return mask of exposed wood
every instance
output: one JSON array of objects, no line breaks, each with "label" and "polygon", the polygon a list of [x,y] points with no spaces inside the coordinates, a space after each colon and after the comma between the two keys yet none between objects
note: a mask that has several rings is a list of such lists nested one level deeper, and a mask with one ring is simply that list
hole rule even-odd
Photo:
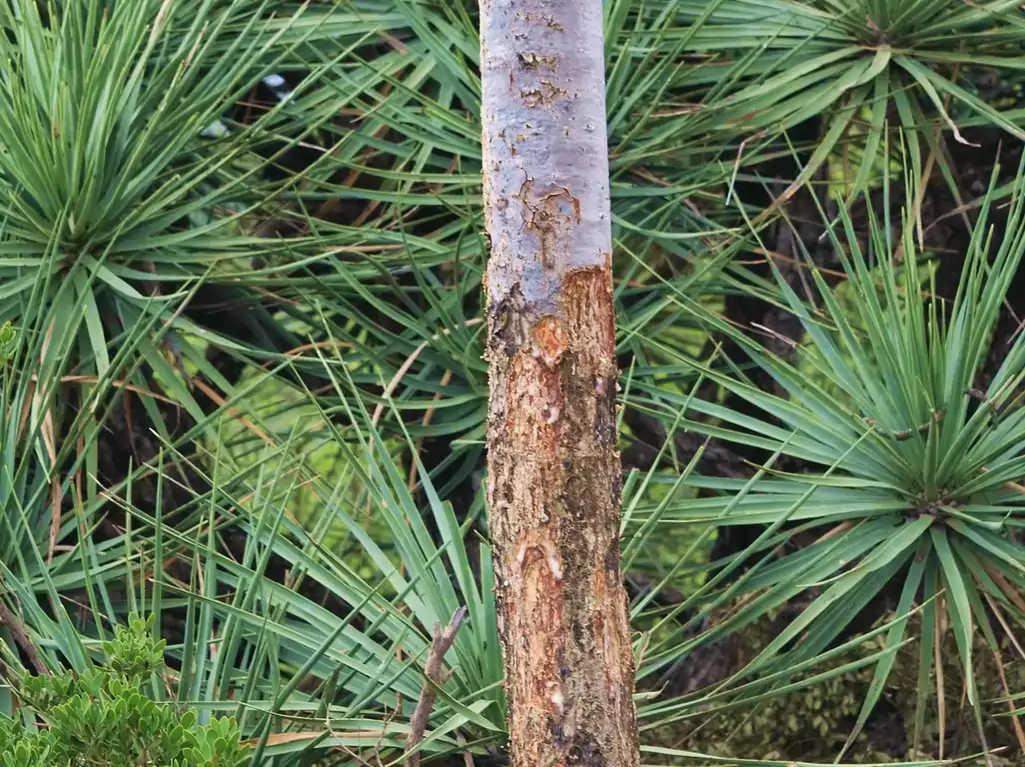
[{"label": "exposed wood", "polygon": [[612,253],[605,106],[601,0],[481,0],[481,61],[483,93],[484,201],[491,250],[487,281],[488,356],[491,393],[488,427],[488,497],[509,711],[512,767],[579,765],[630,767],[639,763],[633,693],[634,667],[619,551],[621,468],[617,451],[615,334],[611,274]]}]

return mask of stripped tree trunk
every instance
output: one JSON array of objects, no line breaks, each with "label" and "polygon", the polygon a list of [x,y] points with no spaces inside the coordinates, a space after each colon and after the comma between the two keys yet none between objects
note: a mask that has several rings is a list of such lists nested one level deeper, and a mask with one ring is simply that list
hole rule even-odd
[{"label": "stripped tree trunk", "polygon": [[633,693],[634,667],[619,551],[621,471],[616,445],[615,397],[617,378],[611,271],[611,239],[601,0],[481,0],[481,62],[483,93],[484,200],[491,251],[487,280],[488,356],[491,393],[488,431],[490,528],[494,546],[500,632],[504,653],[513,767],[572,765],[628,767],[639,763]]}]

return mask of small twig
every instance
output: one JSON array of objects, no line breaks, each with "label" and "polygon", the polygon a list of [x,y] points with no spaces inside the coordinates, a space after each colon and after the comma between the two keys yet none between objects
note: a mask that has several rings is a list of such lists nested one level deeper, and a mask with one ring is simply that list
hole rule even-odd
[{"label": "small twig", "polygon": [[[798,269],[803,270],[813,269],[821,274],[831,276],[838,279],[847,280],[849,275],[845,272],[812,265],[811,266],[796,258],[777,252],[758,247],[752,249],[752,253],[764,256],[787,263]],[[768,262],[764,259],[747,259],[745,260],[739,260],[739,264],[750,265],[756,265]]]},{"label": "small twig", "polygon": [[766,131],[762,130],[757,133],[746,138],[740,143],[728,187],[728,193],[725,202],[725,206],[729,207],[732,198],[735,190],[735,185],[740,166],[743,153],[746,145],[750,140],[762,138],[766,135]]},{"label": "small twig", "polygon": [[[476,767],[472,752],[468,750],[464,750],[462,754],[463,756],[464,767]],[[461,745],[465,745],[465,738],[460,733],[456,733],[456,741]]]},{"label": "small twig", "polygon": [[750,323],[753,328],[757,329],[783,343],[791,349],[795,350],[799,348],[800,344],[792,339],[762,324],[752,322]]},{"label": "small twig", "polygon": [[28,657],[31,664],[39,675],[50,676],[50,671],[43,662],[36,648],[29,637],[24,627],[4,601],[0,598],[0,625],[7,625],[15,641]]},{"label": "small twig", "polygon": [[410,720],[410,730],[406,740],[405,751],[408,756],[406,763],[409,767],[420,767],[420,753],[409,753],[414,750],[423,738],[436,695],[435,685],[442,684],[441,669],[444,657],[453,643],[460,624],[467,614],[466,606],[458,609],[453,615],[447,628],[442,632],[440,623],[436,622],[425,668],[425,680],[419,701]]}]

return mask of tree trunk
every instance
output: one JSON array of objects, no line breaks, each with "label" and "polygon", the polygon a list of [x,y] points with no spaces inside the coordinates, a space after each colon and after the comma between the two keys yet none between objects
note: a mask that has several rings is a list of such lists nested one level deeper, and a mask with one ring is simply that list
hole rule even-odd
[{"label": "tree trunk", "polygon": [[481,62],[483,93],[484,204],[491,251],[487,278],[488,356],[491,393],[488,434],[490,528],[494,547],[500,631],[504,654],[513,767],[576,765],[628,767],[639,763],[635,710],[632,701],[634,666],[619,552],[621,470],[616,445],[615,397],[617,378],[611,272],[611,237],[601,0],[481,0]]}]

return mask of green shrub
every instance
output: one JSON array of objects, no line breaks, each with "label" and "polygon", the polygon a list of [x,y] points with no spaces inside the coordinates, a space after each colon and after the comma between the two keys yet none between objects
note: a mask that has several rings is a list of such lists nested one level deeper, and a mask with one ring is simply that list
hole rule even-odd
[{"label": "green shrub", "polygon": [[163,666],[164,642],[152,639],[151,621],[132,617],[128,627],[118,628],[114,640],[103,645],[111,661],[80,675],[70,671],[54,676],[22,676],[17,692],[25,707],[21,721],[0,716],[0,767],[187,767],[241,767],[248,762],[247,747],[241,743],[236,723],[232,718],[212,719],[206,724],[199,724],[197,714],[154,702],[146,694],[146,688]]}]

